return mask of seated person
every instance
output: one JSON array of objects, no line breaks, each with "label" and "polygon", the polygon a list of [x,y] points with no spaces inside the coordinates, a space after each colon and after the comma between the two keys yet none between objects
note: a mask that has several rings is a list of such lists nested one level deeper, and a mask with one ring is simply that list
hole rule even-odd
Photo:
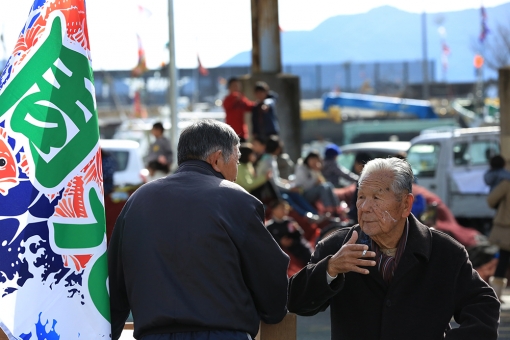
[{"label": "seated person", "polygon": [[275,186],[283,199],[286,200],[297,213],[302,216],[312,217],[313,219],[317,219],[317,211],[304,197],[299,194],[299,189],[295,187],[294,183],[280,177],[279,170],[276,159],[281,147],[281,143],[279,137],[275,135],[272,135],[266,140],[265,151],[257,163],[256,170],[256,174],[272,172],[272,177],[271,181]]},{"label": "seated person", "polygon": [[301,262],[301,267],[305,266],[308,262],[313,251],[309,243],[303,236],[303,230],[297,223],[288,216],[289,210],[289,206],[286,201],[280,200],[271,205],[272,211],[272,219],[266,223],[266,227],[283,250],[292,255]]},{"label": "seated person", "polygon": [[340,181],[341,179],[345,181],[349,184],[357,182],[359,176],[351,172],[347,169],[341,166],[337,162],[337,158],[341,153],[340,148],[335,144],[331,143],[326,146],[323,164],[322,169],[322,173],[326,180],[331,183],[336,187],[341,187]]},{"label": "seated person", "polygon": [[310,152],[302,163],[298,164],[296,171],[295,185],[303,190],[303,196],[309,203],[313,204],[320,200],[325,207],[325,211],[332,214],[336,214],[339,203],[337,198],[333,191],[333,185],[325,180],[321,172],[322,164],[319,154],[314,152]]},{"label": "seated person", "polygon": [[156,160],[153,160],[148,163],[147,169],[149,173],[147,180],[149,182],[167,176],[169,172],[169,169],[167,164],[163,164]]},{"label": "seated person", "polygon": [[279,169],[280,177],[287,180],[291,180],[294,174],[295,170],[295,165],[294,163],[288,154],[283,151],[284,146],[282,142],[281,141],[280,146],[280,147],[276,154],[276,158],[277,164]]},{"label": "seated person", "polygon": [[257,159],[254,163],[254,166],[256,166],[259,160],[263,155],[265,152],[267,142],[265,138],[259,137],[254,137],[251,143],[252,145],[252,149],[256,155]]},{"label": "seated person", "polygon": [[253,164],[256,160],[256,156],[250,143],[243,143],[240,147],[241,156],[239,160],[238,170],[238,174],[236,182],[247,191],[251,193],[256,189],[259,188],[265,184],[271,176],[271,171],[269,170],[265,173],[256,174]]}]

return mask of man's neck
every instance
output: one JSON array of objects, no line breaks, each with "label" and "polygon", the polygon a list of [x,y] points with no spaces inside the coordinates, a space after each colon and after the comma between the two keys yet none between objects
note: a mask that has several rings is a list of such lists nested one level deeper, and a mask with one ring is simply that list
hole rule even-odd
[{"label": "man's neck", "polygon": [[389,233],[377,236],[372,236],[372,240],[377,243],[378,246],[383,249],[389,249],[396,248],[403,234],[403,232],[407,222],[407,219],[402,219],[397,222],[397,226]]}]

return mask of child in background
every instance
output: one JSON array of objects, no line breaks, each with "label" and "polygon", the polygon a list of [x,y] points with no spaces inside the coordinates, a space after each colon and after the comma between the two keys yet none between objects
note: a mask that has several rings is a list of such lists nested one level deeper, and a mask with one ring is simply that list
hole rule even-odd
[{"label": "child in background", "polygon": [[484,178],[485,183],[489,186],[491,191],[503,180],[510,180],[510,173],[505,168],[505,159],[500,155],[494,155],[490,160],[490,169],[485,173]]},{"label": "child in background", "polygon": [[303,232],[300,226],[288,216],[289,211],[289,207],[288,203],[280,199],[271,205],[272,211],[272,219],[266,223],[266,227],[272,235],[281,248],[287,251],[297,259],[298,259],[304,267],[309,261],[312,253],[312,249],[308,242],[303,236]]}]

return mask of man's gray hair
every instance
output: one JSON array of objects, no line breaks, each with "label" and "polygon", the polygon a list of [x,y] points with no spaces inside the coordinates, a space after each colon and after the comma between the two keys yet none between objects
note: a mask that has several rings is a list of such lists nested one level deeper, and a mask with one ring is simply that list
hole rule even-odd
[{"label": "man's gray hair", "polygon": [[394,176],[394,180],[391,186],[391,188],[395,195],[399,196],[404,193],[412,193],[412,185],[414,180],[414,176],[411,167],[407,161],[394,157],[390,158],[377,158],[367,162],[362,171],[358,183],[361,184],[367,176],[374,172],[383,171],[391,172]]},{"label": "man's gray hair", "polygon": [[178,166],[188,160],[201,160],[205,161],[211,154],[219,150],[222,151],[225,162],[227,162],[234,153],[234,146],[239,145],[239,138],[233,129],[228,125],[215,120],[205,119],[194,123],[183,130],[180,136],[178,144]]}]

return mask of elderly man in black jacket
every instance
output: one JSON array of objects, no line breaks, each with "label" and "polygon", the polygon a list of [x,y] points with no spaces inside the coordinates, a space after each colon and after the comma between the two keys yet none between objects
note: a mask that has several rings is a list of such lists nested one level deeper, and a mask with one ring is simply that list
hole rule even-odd
[{"label": "elderly man in black jacket", "polygon": [[161,340],[183,339],[192,340],[246,340],[256,335],[260,320],[269,323],[278,323],[286,315],[288,258],[282,251],[264,226],[264,208],[260,202],[235,183],[239,153],[239,139],[234,130],[225,124],[210,120],[202,120],[185,129],[180,136],[178,147],[178,169],[176,174],[145,184],[130,197],[116,223],[108,252],[111,305],[112,339],[118,339],[130,310],[134,319],[134,338],[146,340],[156,339]]},{"label": "elderly man in black jacket", "polygon": [[[290,279],[288,310],[301,315],[313,315],[330,307],[333,340],[434,339],[484,340],[497,339],[500,305],[493,291],[474,271],[463,246],[447,235],[424,226],[410,213],[414,198],[412,192],[413,174],[408,162],[395,158],[372,160],[366,164],[360,177],[357,202],[359,225],[338,231],[319,243],[308,265]],[[451,330],[449,325],[452,315],[460,327]]]}]

